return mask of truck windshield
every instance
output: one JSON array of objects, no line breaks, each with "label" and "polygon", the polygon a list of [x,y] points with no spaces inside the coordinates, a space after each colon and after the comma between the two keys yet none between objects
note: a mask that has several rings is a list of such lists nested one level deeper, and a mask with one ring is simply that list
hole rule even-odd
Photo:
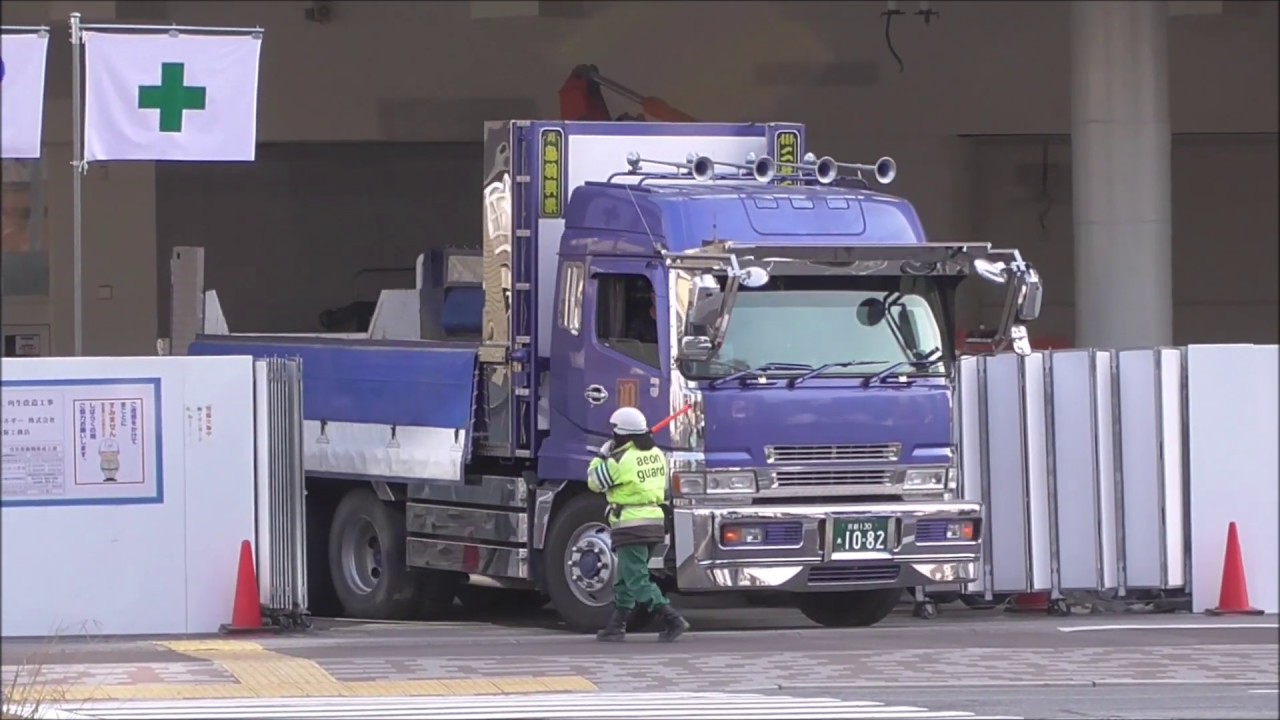
[{"label": "truck windshield", "polygon": [[[791,364],[816,368],[829,364],[844,364],[821,373],[825,376],[872,375],[903,361],[934,360],[904,369],[903,374],[944,372],[945,337],[937,319],[938,297],[932,283],[922,279],[876,278],[843,279],[836,288],[829,278],[815,279],[786,278],[783,283],[771,282],[763,288],[739,290],[720,351],[712,361],[686,363],[685,374],[701,378],[724,377],[734,372],[774,364]],[[788,369],[780,374],[804,372]]]}]

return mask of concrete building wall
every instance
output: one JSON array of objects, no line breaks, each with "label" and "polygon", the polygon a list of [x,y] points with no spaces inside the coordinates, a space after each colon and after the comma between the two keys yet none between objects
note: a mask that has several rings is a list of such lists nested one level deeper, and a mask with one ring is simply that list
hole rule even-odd
[{"label": "concrete building wall", "polygon": [[[902,73],[886,47],[881,3],[759,2],[737,4],[678,2],[544,3],[390,2],[332,3],[333,21],[322,25],[304,19],[309,2],[15,2],[5,4],[6,24],[50,23],[57,41],[65,37],[65,14],[77,8],[90,20],[263,27],[266,31],[261,74],[259,134],[261,142],[475,142],[486,118],[558,116],[557,90],[574,65],[594,62],[604,74],[706,120],[788,120],[808,123],[813,150],[853,161],[894,154],[902,170],[894,190],[915,202],[935,239],[984,240],[974,216],[992,210],[991,199],[1005,190],[974,183],[976,168],[1003,161],[992,173],[1016,173],[1024,158],[987,159],[967,135],[1063,135],[1069,131],[1067,3],[939,2],[941,16],[928,25],[910,15],[894,19],[893,45],[905,64]],[[158,333],[161,248],[187,242],[181,238],[157,238],[157,172],[148,162],[92,168],[85,180],[85,350],[94,354],[150,353]],[[1176,134],[1277,133],[1276,3],[1177,3],[1170,29],[1171,118]],[[54,351],[70,350],[70,46],[51,42],[46,129],[48,230],[54,276],[49,304],[22,304],[23,317],[46,316],[54,326]],[[1202,235],[1210,196],[1227,196],[1227,184],[1209,192],[1175,193],[1175,235]],[[1235,234],[1275,246],[1274,212],[1232,219]],[[1248,162],[1232,180],[1242,188],[1274,187],[1274,163]],[[1207,298],[1220,291],[1200,286],[1220,278],[1180,273],[1179,298]],[[1225,164],[1204,158],[1254,152],[1209,139],[1187,161]],[[236,168],[200,167],[215,182],[228,182]],[[1047,272],[1051,295],[1069,292],[1070,282]],[[610,98],[615,113],[636,110],[623,100]],[[98,286],[112,286],[111,299],[97,299]],[[1178,252],[1203,252],[1196,246],[1180,241]],[[1275,296],[1272,284],[1249,303]],[[509,16],[477,18],[481,10]],[[1256,152],[1274,152],[1274,139]]]}]

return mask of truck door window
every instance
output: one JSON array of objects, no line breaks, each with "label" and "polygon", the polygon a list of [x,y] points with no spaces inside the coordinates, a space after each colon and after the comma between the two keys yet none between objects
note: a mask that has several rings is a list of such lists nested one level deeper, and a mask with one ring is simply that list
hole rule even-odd
[{"label": "truck door window", "polygon": [[583,264],[579,262],[567,262],[562,268],[561,296],[559,318],[560,326],[566,329],[575,336],[579,334],[581,326],[584,270]]},{"label": "truck door window", "polygon": [[598,342],[605,347],[652,367],[660,368],[656,311],[653,286],[647,277],[640,275],[618,274],[597,274],[596,334]]}]

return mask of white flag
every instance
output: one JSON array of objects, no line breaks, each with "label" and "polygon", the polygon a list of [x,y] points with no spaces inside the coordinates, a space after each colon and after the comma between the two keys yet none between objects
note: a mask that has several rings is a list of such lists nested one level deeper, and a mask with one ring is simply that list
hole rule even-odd
[{"label": "white flag", "polygon": [[41,154],[41,145],[48,36],[37,33],[24,34],[5,34],[0,37],[0,156],[7,158],[38,158]]},{"label": "white flag", "polygon": [[87,161],[120,160],[251,161],[255,158],[258,69],[262,36],[143,35],[85,31],[84,35],[86,76],[85,157]]}]

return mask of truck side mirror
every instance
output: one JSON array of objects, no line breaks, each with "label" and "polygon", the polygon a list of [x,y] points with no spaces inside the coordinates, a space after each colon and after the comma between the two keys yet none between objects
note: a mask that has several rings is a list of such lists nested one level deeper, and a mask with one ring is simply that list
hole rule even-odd
[{"label": "truck side mirror", "polygon": [[1017,279],[1019,296],[1017,311],[1017,318],[1023,322],[1029,322],[1035,320],[1040,313],[1042,302],[1042,288],[1037,271],[1028,267],[1025,273],[1019,274]]},{"label": "truck side mirror", "polygon": [[709,338],[704,336],[685,336],[680,339],[679,359],[683,360],[704,361],[710,359],[713,352],[713,344]]},{"label": "truck side mirror", "polygon": [[714,276],[704,274],[694,278],[693,289],[687,320],[689,324],[704,326],[712,325],[721,312],[723,304],[723,293]]}]

